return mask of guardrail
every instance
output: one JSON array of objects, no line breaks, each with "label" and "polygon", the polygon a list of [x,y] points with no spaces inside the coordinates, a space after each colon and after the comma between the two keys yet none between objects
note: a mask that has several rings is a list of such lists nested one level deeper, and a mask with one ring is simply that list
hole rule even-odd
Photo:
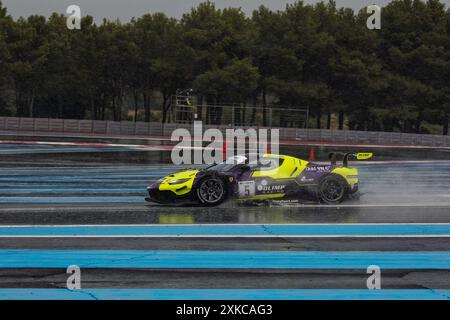
[{"label": "guardrail", "polygon": [[[7,131],[36,132],[71,133],[135,136],[170,136],[173,131],[178,128],[191,128],[190,124],[169,124],[122,121],[123,122],[87,120],[56,119],[32,118],[0,117],[0,130]],[[390,132],[373,132],[341,130],[300,129],[292,128],[280,128],[280,139],[285,140],[292,140],[326,142],[368,143],[372,144],[393,145],[430,146],[440,146],[445,147],[450,146],[450,136],[436,135],[425,135]],[[204,130],[211,128],[215,128],[223,130],[230,128],[226,126],[214,126],[204,125]]]}]

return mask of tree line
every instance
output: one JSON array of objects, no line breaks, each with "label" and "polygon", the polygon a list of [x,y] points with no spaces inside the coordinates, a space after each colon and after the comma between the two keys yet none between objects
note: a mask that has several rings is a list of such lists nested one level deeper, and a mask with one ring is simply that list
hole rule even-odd
[{"label": "tree line", "polygon": [[419,133],[438,132],[448,134],[450,107],[450,11],[440,0],[394,0],[382,9],[381,30],[369,30],[366,25],[369,14],[364,10],[357,12],[347,8],[338,8],[334,0],[310,5],[299,1],[280,11],[272,11],[262,6],[247,17],[239,8],[217,9],[213,2],[207,1],[193,8],[179,19],[171,18],[162,13],[146,14],[126,22],[106,20],[97,24],[90,15],[82,18],[80,30],[68,30],[65,15],[55,13],[48,18],[36,15],[15,19],[10,16],[0,0],[0,116],[43,117],[125,121],[136,114],[139,121],[168,121],[172,95],[179,89],[193,88],[199,104],[223,104],[234,103],[253,105],[310,106],[313,127],[330,129],[334,124],[338,129],[413,132]]}]

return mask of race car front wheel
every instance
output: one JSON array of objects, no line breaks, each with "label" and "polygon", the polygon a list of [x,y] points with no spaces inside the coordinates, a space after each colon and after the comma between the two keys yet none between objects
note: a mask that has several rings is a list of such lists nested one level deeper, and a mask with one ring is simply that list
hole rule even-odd
[{"label": "race car front wheel", "polygon": [[212,177],[208,177],[201,181],[197,190],[197,196],[200,202],[205,205],[210,206],[216,206],[222,203],[226,198],[226,191],[224,183],[221,179]]},{"label": "race car front wheel", "polygon": [[347,183],[342,177],[333,174],[325,177],[320,183],[318,193],[320,201],[327,204],[331,204],[340,203],[344,200],[347,195],[347,191],[348,187]]}]

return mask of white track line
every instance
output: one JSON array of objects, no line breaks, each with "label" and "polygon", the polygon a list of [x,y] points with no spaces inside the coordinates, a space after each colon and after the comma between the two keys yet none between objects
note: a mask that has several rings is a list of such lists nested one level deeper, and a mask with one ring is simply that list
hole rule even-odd
[{"label": "white track line", "polygon": [[220,238],[273,238],[450,238],[450,235],[409,235],[404,235],[28,235],[24,236],[2,235],[1,234],[0,239],[5,238],[15,239],[18,238],[42,238],[47,239],[70,238],[107,238],[111,239],[114,238],[118,239],[125,238],[165,238],[163,239],[172,238],[207,238],[211,239]]},{"label": "white track line", "polygon": [[[322,205],[277,205],[267,206],[264,208],[284,208],[288,209],[315,208],[331,209],[348,208],[432,208],[449,208],[449,216],[450,214],[450,203],[443,203],[439,204],[433,203],[422,203],[418,204],[378,204],[356,205],[330,205],[326,206]],[[105,210],[111,210],[115,211],[120,210],[130,210],[130,207],[95,207],[75,207],[74,208],[68,207],[34,208],[1,208],[0,213],[5,212],[5,213],[16,212],[46,212],[51,213],[55,211],[61,211],[61,214],[68,210],[85,211],[88,209]],[[146,212],[151,208],[131,208],[135,211],[142,212]],[[167,207],[171,209],[187,209],[183,207]],[[161,209],[165,207],[153,207],[150,209]],[[256,209],[261,207],[247,207],[250,209]],[[222,209],[235,209],[232,207],[228,208],[219,208]],[[91,214],[90,212],[86,212],[86,214]]]},{"label": "white track line", "polygon": [[[292,140],[279,141],[281,142],[278,144],[272,144],[272,145],[295,146],[315,146],[338,147],[374,148],[389,148],[412,149],[431,149],[450,150],[449,146],[403,145],[369,144],[361,144],[331,143],[314,141]],[[0,140],[0,144],[28,144],[53,145],[90,146],[114,146],[131,147],[142,146],[144,145],[122,144],[112,144],[89,142],[58,142],[36,141],[4,140]],[[148,138],[130,137],[136,140],[159,141],[165,141],[176,142],[178,141],[173,141],[169,138]],[[109,138],[106,136],[69,136],[73,138]],[[108,137],[113,139],[117,139],[117,137]],[[123,139],[127,139],[128,137],[122,137]],[[202,141],[201,139],[196,141]]]},{"label": "white track line", "polygon": [[0,228],[30,228],[37,227],[41,228],[50,227],[58,227],[62,228],[77,227],[83,228],[84,227],[159,227],[211,227],[234,226],[268,226],[266,227],[275,226],[293,226],[297,227],[306,226],[360,226],[358,225],[377,226],[389,225],[396,226],[408,226],[425,225],[429,226],[450,225],[450,223],[384,223],[381,222],[377,223],[306,223],[299,224],[291,223],[278,223],[272,224],[250,223],[222,224],[218,223],[214,224],[148,224],[107,224],[67,225],[0,225]]}]

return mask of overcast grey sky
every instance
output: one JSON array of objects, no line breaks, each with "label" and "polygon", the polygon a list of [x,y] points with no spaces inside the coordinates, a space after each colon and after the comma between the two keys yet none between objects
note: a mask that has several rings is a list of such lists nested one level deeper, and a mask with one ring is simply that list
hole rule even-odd
[{"label": "overcast grey sky", "polygon": [[[80,5],[83,15],[93,15],[98,22],[105,18],[114,19],[119,18],[124,22],[135,16],[137,17],[150,12],[163,12],[170,16],[179,17],[184,13],[189,11],[191,7],[203,1],[204,0],[1,0],[8,9],[8,12],[15,17],[24,16],[28,16],[32,14],[38,14],[47,16],[53,12],[65,13],[67,7],[72,4]],[[217,0],[214,1],[219,8],[228,7],[241,7],[248,14],[261,5],[265,5],[270,8],[275,10],[284,8],[286,4],[295,2],[295,0]],[[390,0],[337,0],[338,6],[350,7],[356,10],[371,4],[386,5]],[[305,3],[315,3],[320,1],[310,0],[306,0]],[[442,1],[449,6],[450,0]]]},{"label": "overcast grey sky", "polygon": [[[38,14],[47,16],[53,12],[65,13],[67,7],[72,4],[80,5],[83,15],[93,15],[98,22],[105,18],[115,19],[119,18],[123,21],[128,21],[133,15],[137,17],[150,12],[163,12],[170,16],[179,17],[184,13],[189,11],[191,7],[203,1],[201,0],[1,0],[8,9],[9,13],[15,17],[24,16],[28,16],[32,14]],[[292,3],[296,0],[218,0],[214,1],[219,8],[228,7],[241,7],[248,14],[261,5],[265,5],[272,9],[283,9],[287,3]],[[350,7],[356,10],[371,4],[385,5],[390,0],[337,0],[338,6]],[[310,0],[306,0],[305,3],[315,3],[320,1]],[[450,0],[442,1],[449,6]]]}]

